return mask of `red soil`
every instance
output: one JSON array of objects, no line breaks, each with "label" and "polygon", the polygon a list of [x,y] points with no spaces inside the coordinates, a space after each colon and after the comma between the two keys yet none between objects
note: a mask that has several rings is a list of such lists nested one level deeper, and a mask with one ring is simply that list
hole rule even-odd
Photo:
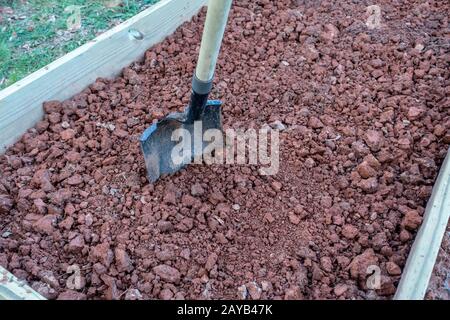
[{"label": "red soil", "polygon": [[[443,1],[378,1],[382,11],[381,29],[367,29],[366,4],[347,1],[239,1],[234,2],[218,66],[212,98],[223,99],[224,127],[249,128],[280,121],[287,127],[281,134],[280,172],[274,176],[260,176],[257,166],[191,166],[154,184],[148,184],[137,138],[146,127],[169,112],[180,111],[188,102],[192,75],[198,51],[205,10],[163,42],[147,51],[143,62],[135,63],[114,80],[101,79],[68,101],[45,103],[46,116],[0,158],[0,263],[49,298],[164,299],[243,298],[256,299],[381,298],[393,296],[450,138],[449,24],[450,4]],[[68,267],[74,264],[81,266],[81,289],[67,290]],[[381,269],[381,289],[368,290],[366,270],[372,264]]]}]

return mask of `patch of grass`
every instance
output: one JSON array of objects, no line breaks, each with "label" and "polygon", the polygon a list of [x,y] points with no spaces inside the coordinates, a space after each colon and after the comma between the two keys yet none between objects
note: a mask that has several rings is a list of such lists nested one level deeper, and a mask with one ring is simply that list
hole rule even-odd
[{"label": "patch of grass", "polygon": [[0,61],[5,61],[9,59],[11,54],[9,48],[5,42],[0,42]]},{"label": "patch of grass", "polygon": [[[0,90],[10,85],[85,43],[94,38],[99,34],[128,19],[159,0],[122,0],[120,5],[107,6],[117,0],[30,0],[26,1],[4,0],[0,2],[0,6],[10,7],[13,11],[3,12],[0,16]],[[68,22],[78,12],[65,10],[71,6],[78,6],[81,20],[81,27],[70,30]]]}]

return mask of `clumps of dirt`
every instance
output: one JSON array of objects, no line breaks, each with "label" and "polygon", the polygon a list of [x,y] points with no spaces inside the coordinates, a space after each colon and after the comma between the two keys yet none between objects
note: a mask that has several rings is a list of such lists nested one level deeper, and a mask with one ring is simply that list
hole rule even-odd
[{"label": "clumps of dirt", "polygon": [[[281,128],[280,172],[273,176],[261,176],[258,166],[232,165],[192,165],[151,185],[147,182],[138,139],[146,127],[169,112],[180,111],[188,103],[191,79],[197,55],[205,12],[179,28],[172,36],[147,51],[143,61],[131,65],[115,80],[100,79],[69,100],[44,103],[45,117],[0,158],[0,263],[49,298],[70,299],[223,299],[380,299],[392,297],[450,140],[448,18],[449,4],[432,0],[418,7],[414,2],[380,1],[383,18],[381,28],[370,30],[365,26],[366,7],[358,1],[235,1],[223,45],[212,97],[224,100],[224,128],[257,128],[276,123]],[[369,273],[378,271],[380,287],[372,287]]]}]

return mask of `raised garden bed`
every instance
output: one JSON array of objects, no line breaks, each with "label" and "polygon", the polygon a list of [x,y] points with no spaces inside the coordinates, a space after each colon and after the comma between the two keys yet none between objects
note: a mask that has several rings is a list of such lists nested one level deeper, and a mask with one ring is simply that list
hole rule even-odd
[{"label": "raised garden bed", "polygon": [[[365,5],[345,2],[261,1],[236,1],[231,13],[212,96],[223,100],[224,127],[247,128],[282,123],[280,159],[280,172],[274,176],[260,176],[257,166],[191,166],[154,184],[148,184],[137,138],[145,128],[168,112],[181,110],[189,98],[190,82],[200,41],[204,11],[146,52],[143,60],[127,67],[119,77],[109,80],[103,78],[84,88],[98,76],[111,76],[128,63],[127,49],[138,58],[146,48],[161,40],[205,2],[172,0],[159,3],[154,10],[151,29],[144,21],[150,17],[148,10],[90,46],[98,46],[99,51],[86,46],[62,62],[71,68],[51,67],[0,94],[0,142],[10,146],[21,133],[39,121],[0,157],[1,231],[7,235],[0,239],[0,264],[48,298],[160,298],[219,299],[223,298],[274,299],[368,299],[393,297],[398,287],[396,298],[423,298],[448,218],[448,165],[444,165],[427,209],[425,208],[450,141],[448,112],[449,72],[448,21],[449,4],[431,1],[426,5],[380,2],[383,18],[380,28],[368,29]],[[76,290],[66,288],[72,274],[66,270],[75,265],[80,267],[81,285]],[[367,287],[367,268],[380,271],[379,286],[373,290]],[[423,220],[422,226],[400,287],[399,282],[415,236]],[[130,26],[144,33],[143,40],[130,39]],[[69,100],[45,102],[43,119],[39,103],[57,98]],[[49,90],[35,94],[46,79]],[[14,101],[18,105],[6,112],[2,108]],[[124,50],[113,51],[113,41]],[[36,87],[22,92],[21,85]],[[157,32],[154,38],[144,36],[150,32]],[[429,252],[425,260],[421,250]]]}]

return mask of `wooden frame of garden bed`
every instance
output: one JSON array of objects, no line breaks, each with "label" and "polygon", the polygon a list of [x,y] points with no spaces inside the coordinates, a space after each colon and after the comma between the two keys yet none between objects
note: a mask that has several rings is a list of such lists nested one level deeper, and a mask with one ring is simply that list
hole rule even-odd
[{"label": "wooden frame of garden bed", "polygon": [[[99,77],[113,77],[119,75],[123,67],[141,58],[147,49],[171,34],[184,22],[190,20],[208,0],[161,0],[160,2],[93,40],[0,92],[0,153],[19,139],[28,129],[33,127],[43,116],[42,102],[53,100],[64,100],[80,92]],[[440,171],[427,206],[422,225],[417,235],[405,266],[395,299],[423,299],[447,224],[450,212],[450,161],[448,155]],[[132,35],[136,30],[143,36],[138,39]],[[8,289],[13,292],[18,288],[12,284]],[[35,293],[28,290],[31,294],[27,298],[36,298]]]}]

